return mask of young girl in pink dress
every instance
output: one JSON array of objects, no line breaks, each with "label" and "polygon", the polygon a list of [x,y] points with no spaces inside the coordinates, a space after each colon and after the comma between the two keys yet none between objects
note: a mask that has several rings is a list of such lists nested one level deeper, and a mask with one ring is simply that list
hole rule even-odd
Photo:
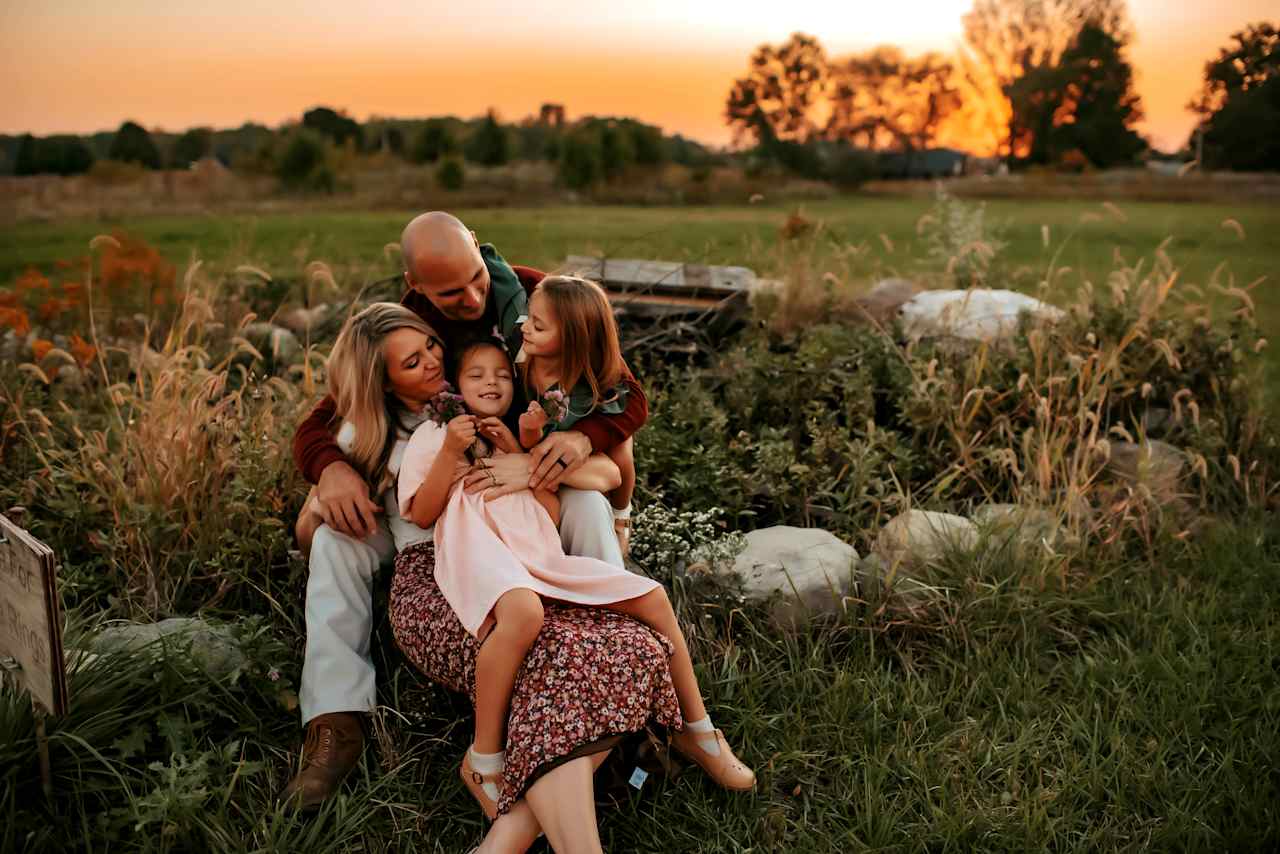
[{"label": "young girl in pink dress", "polygon": [[[686,727],[673,735],[673,745],[725,787],[741,791],[754,786],[754,774],[733,755],[720,731],[713,727],[702,700],[685,640],[664,589],[657,582],[600,560],[564,555],[556,525],[558,506],[554,496],[525,490],[490,500],[466,492],[457,478],[470,448],[485,453],[483,435],[494,444],[493,453],[520,453],[523,449],[502,421],[513,400],[515,379],[505,351],[498,341],[466,345],[457,357],[457,385],[467,410],[442,425],[429,421],[415,429],[401,462],[397,488],[400,512],[422,528],[434,525],[436,582],[465,629],[481,641],[475,676],[476,731],[459,773],[490,818],[495,814],[503,765],[507,709],[518,669],[543,625],[543,599],[604,607],[634,617],[666,637],[674,648],[670,669]],[[543,395],[558,384],[574,390],[585,379],[598,405],[611,377],[616,385],[622,362],[612,313],[599,286],[582,280],[549,276],[533,294],[523,336],[529,389]],[[545,413],[533,411],[536,403],[520,418],[521,436],[527,443],[537,442],[545,425]],[[620,484],[616,466],[600,455],[587,463],[600,469],[600,489],[614,489]],[[569,342],[588,357],[579,361],[559,358]]]}]

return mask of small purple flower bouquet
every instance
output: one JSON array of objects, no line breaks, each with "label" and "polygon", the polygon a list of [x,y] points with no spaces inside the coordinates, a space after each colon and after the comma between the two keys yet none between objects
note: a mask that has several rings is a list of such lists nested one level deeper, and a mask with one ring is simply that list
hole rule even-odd
[{"label": "small purple flower bouquet", "polygon": [[443,427],[457,416],[467,414],[467,410],[462,396],[453,391],[452,386],[446,385],[444,389],[428,401],[426,405],[426,414],[433,421]]},{"label": "small purple flower bouquet", "polygon": [[552,388],[538,398],[538,402],[547,416],[549,425],[557,425],[569,412],[569,398],[563,390]]}]

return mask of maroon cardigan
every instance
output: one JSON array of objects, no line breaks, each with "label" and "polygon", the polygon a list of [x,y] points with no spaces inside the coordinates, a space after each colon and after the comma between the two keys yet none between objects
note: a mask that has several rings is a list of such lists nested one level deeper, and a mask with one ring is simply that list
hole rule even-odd
[{"label": "maroon cardigan", "polygon": [[[334,440],[333,425],[336,418],[336,404],[331,396],[327,396],[313,408],[296,430],[292,446],[294,462],[309,483],[318,483],[321,474],[329,463],[347,459]],[[642,388],[625,364],[622,378],[628,389],[626,409],[617,415],[596,414],[580,419],[572,428],[586,435],[590,441],[593,452],[607,452],[623,442],[641,428],[648,417],[648,404]],[[466,324],[446,318],[422,295],[410,289],[402,299],[402,304],[412,309],[444,337],[447,346],[466,331]],[[530,292],[545,275],[537,269],[512,265],[525,291]]]}]

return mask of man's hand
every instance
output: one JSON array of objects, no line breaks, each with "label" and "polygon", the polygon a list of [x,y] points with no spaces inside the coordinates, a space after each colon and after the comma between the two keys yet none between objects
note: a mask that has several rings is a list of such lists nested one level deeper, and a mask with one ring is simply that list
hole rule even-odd
[{"label": "man's hand", "polygon": [[564,477],[582,465],[590,455],[592,450],[589,438],[584,434],[577,431],[560,431],[552,433],[531,450],[530,459],[533,470],[528,486],[533,489],[545,489],[553,491],[558,488]]},{"label": "man's hand", "polygon": [[528,488],[531,470],[529,454],[503,454],[483,459],[478,461],[464,480],[464,488],[467,493],[483,493],[486,500],[490,500]]},{"label": "man's hand", "polygon": [[333,530],[358,539],[364,539],[376,529],[377,523],[375,515],[383,509],[369,497],[369,487],[357,471],[346,462],[336,461],[325,467],[316,488],[311,510]]}]

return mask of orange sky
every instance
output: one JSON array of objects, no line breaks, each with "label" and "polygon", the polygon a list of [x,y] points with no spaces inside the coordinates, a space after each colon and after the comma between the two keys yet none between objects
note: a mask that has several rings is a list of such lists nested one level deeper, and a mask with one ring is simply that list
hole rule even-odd
[{"label": "orange sky", "polygon": [[[115,128],[125,118],[172,131],[203,123],[225,128],[251,120],[274,126],[319,103],[345,109],[354,116],[478,115],[491,105],[508,121],[533,113],[544,100],[565,103],[571,117],[590,113],[631,115],[707,142],[728,143],[722,116],[726,93],[756,44],[783,41],[795,29],[813,33],[833,56],[894,42],[910,52],[951,49],[960,38],[960,18],[973,0],[915,0],[899,3],[795,0],[782,3],[653,0],[608,6],[578,0],[435,2],[371,2],[368,9],[344,1],[230,0],[196,6],[165,0],[46,0],[0,8],[0,75],[8,89],[0,106],[0,132],[84,132]],[[1130,51],[1148,118],[1140,128],[1159,148],[1176,148],[1184,142],[1193,122],[1182,107],[1198,88],[1202,68],[1233,31],[1275,13],[1275,0],[1220,0],[1214,4],[1148,0],[1130,0],[1129,10],[1138,37]]]}]

